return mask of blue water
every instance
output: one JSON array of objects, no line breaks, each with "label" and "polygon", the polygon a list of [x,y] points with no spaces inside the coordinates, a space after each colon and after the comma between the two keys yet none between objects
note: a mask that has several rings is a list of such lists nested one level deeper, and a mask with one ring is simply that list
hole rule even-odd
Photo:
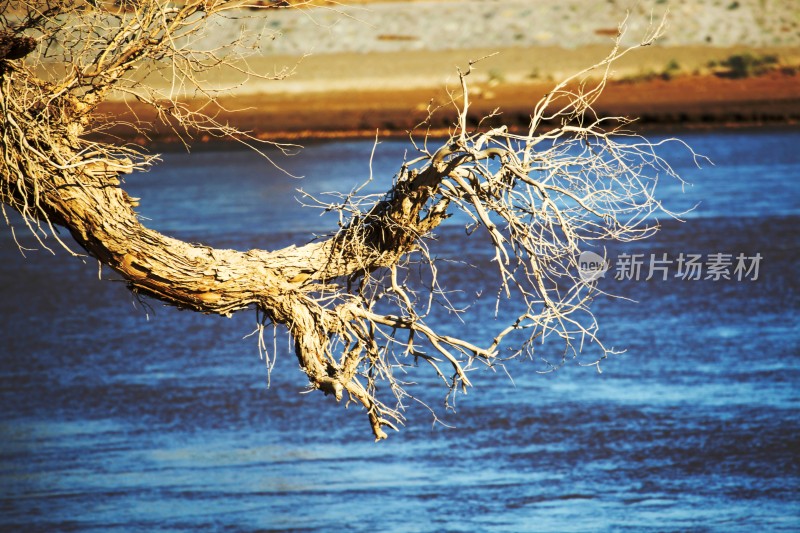
[{"label": "blue water", "polygon": [[[305,382],[285,337],[278,336],[277,364],[267,389],[267,373],[253,337],[254,312],[222,320],[135,300],[107,269],[99,281],[97,263],[42,251],[19,253],[8,230],[0,233],[0,406],[0,529],[11,531],[723,531],[800,531],[800,342],[797,259],[800,248],[800,131],[785,130],[690,134],[681,137],[715,163],[698,170],[679,145],[668,145],[663,153],[692,185],[681,195],[679,185],[664,182],[661,193],[667,207],[680,210],[699,204],[682,223],[664,219],[662,231],[650,241],[608,249],[610,258],[624,253],[676,257],[681,253],[762,255],[758,279],[616,281],[610,271],[602,287],[635,300],[599,300],[596,308],[605,342],[627,351],[602,363],[603,373],[571,363],[546,376],[539,361],[511,362],[507,372],[479,369],[470,376],[476,387],[457,399],[457,413],[446,413],[426,368],[410,369],[416,390],[452,428],[434,424],[428,411],[411,403],[406,428],[375,444],[362,411],[347,409],[318,393],[303,394]],[[355,188],[369,173],[370,141],[310,144],[302,155],[280,162],[301,181],[279,173],[249,152],[199,150],[194,154],[170,153],[150,174],[129,176],[127,189],[142,200],[141,212],[150,226],[184,239],[240,249],[270,248],[307,240],[336,223],[298,206],[296,187],[315,193]],[[436,251],[440,258],[464,260],[441,269],[444,283],[466,289],[455,296],[471,303],[486,259],[455,222],[440,231]],[[487,339],[496,332],[491,303],[477,303],[463,321],[442,314],[439,325],[474,338]],[[382,142],[373,162],[374,191],[382,190],[404,155],[405,142]]]}]

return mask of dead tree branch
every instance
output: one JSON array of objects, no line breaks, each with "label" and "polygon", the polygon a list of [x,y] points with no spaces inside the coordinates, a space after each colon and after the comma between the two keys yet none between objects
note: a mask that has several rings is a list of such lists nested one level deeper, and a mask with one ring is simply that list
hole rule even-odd
[{"label": "dead tree branch", "polygon": [[[511,350],[504,357],[536,354],[554,368],[585,349],[595,353],[594,365],[613,352],[600,341],[589,305],[596,292],[593,284],[579,279],[577,259],[583,246],[607,240],[636,240],[656,231],[648,215],[662,209],[654,194],[659,177],[676,175],[648,141],[624,131],[625,119],[598,117],[591,108],[606,83],[610,64],[629,50],[614,49],[606,59],[569,82],[558,85],[533,108],[529,133],[517,136],[504,128],[471,130],[467,123],[469,69],[452,101],[459,111],[449,138],[434,151],[416,142],[420,157],[402,165],[387,193],[380,200],[352,193],[339,202],[318,201],[324,209],[340,211],[342,227],[324,240],[273,251],[215,249],[176,240],[144,227],[134,209],[139,204],[120,187],[124,174],[146,170],[157,159],[136,147],[87,141],[86,133],[97,127],[93,113],[98,103],[113,94],[128,94],[156,108],[163,118],[180,131],[235,135],[257,148],[254,138],[183,104],[182,97],[191,92],[214,102],[218,93],[204,86],[200,73],[226,63],[254,77],[239,60],[252,48],[242,40],[223,50],[196,50],[190,46],[212,20],[242,6],[243,2],[192,0],[175,4],[154,0],[123,2],[121,9],[75,0],[64,2],[5,2],[0,47],[0,134],[2,138],[0,202],[20,213],[26,225],[45,247],[48,234],[69,249],[54,227],[65,227],[82,250],[125,277],[131,290],[180,307],[211,314],[228,315],[246,309],[256,309],[261,321],[285,326],[293,338],[296,356],[312,388],[364,406],[376,440],[403,423],[403,400],[409,393],[395,374],[403,359],[427,361],[451,393],[471,385],[467,373],[476,362],[495,365],[502,350]],[[429,236],[457,208],[473,220],[474,235],[493,251],[501,285],[498,307],[511,298],[525,309],[483,346],[439,332],[427,322],[438,270],[429,249]],[[423,288],[405,280],[413,253],[429,267],[430,282]],[[161,90],[146,82],[168,71],[169,83]],[[555,361],[544,355],[554,351],[545,339],[561,339]],[[560,125],[545,132],[539,128],[544,120]],[[661,33],[661,26],[642,46]],[[27,50],[32,38],[37,50]]]}]

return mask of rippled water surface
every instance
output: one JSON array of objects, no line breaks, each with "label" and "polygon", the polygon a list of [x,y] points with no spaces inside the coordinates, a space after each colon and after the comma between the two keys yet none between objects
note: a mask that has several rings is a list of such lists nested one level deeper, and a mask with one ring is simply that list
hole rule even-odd
[{"label": "rippled water surface", "polygon": [[[255,328],[253,312],[222,320],[138,301],[106,270],[100,282],[96,263],[42,251],[19,253],[8,230],[0,233],[0,406],[0,529],[12,531],[334,531],[800,531],[800,364],[797,261],[800,248],[800,132],[793,131],[686,134],[683,138],[716,163],[698,170],[677,144],[663,152],[692,185],[682,196],[678,184],[663,183],[662,196],[667,207],[678,210],[700,203],[682,224],[667,219],[655,239],[607,250],[612,258],[624,253],[676,257],[681,253],[762,255],[758,280],[696,280],[604,281],[608,289],[637,301],[597,301],[597,311],[605,341],[628,351],[605,362],[602,373],[572,363],[549,375],[536,374],[537,362],[519,361],[507,366],[512,377],[482,369],[470,375],[476,387],[457,400],[457,413],[439,413],[450,426],[434,425],[428,412],[411,403],[406,427],[380,444],[373,443],[364,414],[353,406],[345,409],[319,393],[303,394],[305,381],[284,338],[280,337],[270,387],[253,338],[242,339]],[[184,239],[240,249],[279,247],[335,226],[335,221],[298,206],[298,186],[312,193],[353,188],[369,174],[370,142],[310,144],[301,156],[280,162],[302,181],[277,172],[249,152],[200,150],[192,155],[170,153],[150,174],[130,176],[128,187],[152,227]],[[465,261],[442,268],[443,283],[467,290],[454,296],[471,302],[487,258],[456,222],[438,232],[437,256]],[[442,315],[441,326],[480,340],[496,334],[491,302],[478,304],[459,321]],[[384,142],[373,160],[374,190],[381,190],[403,156],[405,143]],[[418,393],[438,409],[442,399],[425,368],[410,369]]]}]

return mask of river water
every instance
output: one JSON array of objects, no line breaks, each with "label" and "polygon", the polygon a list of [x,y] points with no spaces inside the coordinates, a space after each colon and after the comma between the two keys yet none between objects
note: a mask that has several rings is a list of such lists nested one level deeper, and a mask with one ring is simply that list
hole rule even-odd
[{"label": "river water", "polygon": [[[679,145],[668,145],[663,153],[692,185],[681,195],[679,185],[664,182],[661,193],[667,207],[678,210],[698,204],[682,223],[664,219],[662,231],[650,241],[607,249],[615,265],[603,281],[608,290],[635,300],[598,300],[596,310],[605,342],[627,351],[604,362],[603,373],[571,363],[551,374],[537,374],[542,365],[528,360],[509,364],[508,373],[479,369],[470,376],[476,387],[457,400],[457,413],[445,413],[425,369],[419,368],[417,391],[451,427],[435,424],[426,409],[410,404],[405,428],[374,444],[363,412],[343,408],[319,393],[303,394],[305,382],[285,339],[279,336],[270,386],[253,337],[254,312],[222,320],[135,300],[108,270],[99,281],[97,264],[39,250],[20,254],[8,230],[0,233],[0,529],[7,531],[713,531],[800,531],[800,330],[798,323],[800,188],[800,131],[785,130],[688,134],[681,137],[715,163],[698,170]],[[236,249],[272,248],[306,240],[336,223],[298,206],[296,188],[316,192],[351,189],[369,174],[370,141],[310,144],[300,156],[278,161],[301,179],[289,178],[246,151],[170,152],[150,174],[129,176],[127,189],[140,198],[149,225],[180,238]],[[461,285],[468,301],[486,259],[455,222],[439,231],[438,257],[464,261],[440,273],[448,286]],[[442,326],[484,340],[497,332],[488,304],[478,304],[459,321],[442,316]],[[375,190],[382,190],[404,155],[405,143],[393,140],[379,145],[372,163]],[[676,260],[699,254],[702,279],[681,279]],[[621,267],[626,257],[644,261],[639,279]],[[710,264],[727,262],[728,279],[715,279]],[[651,253],[659,263],[648,281]]]}]

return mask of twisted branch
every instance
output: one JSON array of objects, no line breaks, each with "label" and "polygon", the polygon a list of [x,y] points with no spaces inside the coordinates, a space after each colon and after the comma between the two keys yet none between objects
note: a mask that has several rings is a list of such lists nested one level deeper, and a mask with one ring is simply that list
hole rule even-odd
[{"label": "twisted branch", "polygon": [[[359,195],[361,188],[330,201],[307,197],[309,202],[340,214],[341,228],[323,240],[279,250],[222,250],[175,240],[144,227],[133,209],[139,204],[120,187],[123,174],[148,169],[157,159],[135,147],[86,141],[86,133],[97,127],[93,112],[99,102],[116,90],[154,106],[175,128],[236,136],[250,144],[254,138],[183,104],[177,86],[193,85],[213,103],[217,94],[203,87],[196,73],[223,63],[236,64],[228,50],[194,51],[187,46],[213,17],[240,6],[241,2],[187,1],[177,8],[156,0],[143,0],[120,12],[93,9],[82,3],[13,2],[18,12],[1,16],[17,35],[34,35],[40,48],[33,66],[7,55],[0,58],[0,97],[2,148],[0,202],[20,213],[26,226],[46,248],[45,236],[53,236],[66,248],[53,226],[64,226],[82,249],[123,276],[131,290],[194,311],[224,315],[255,307],[261,329],[266,322],[285,326],[294,340],[295,354],[313,389],[364,406],[376,440],[403,423],[403,402],[411,394],[394,372],[409,361],[425,360],[447,387],[448,395],[472,385],[466,374],[475,362],[495,365],[508,357],[537,355],[551,370],[591,346],[595,365],[614,351],[601,343],[589,304],[597,291],[593,283],[579,278],[577,259],[582,247],[609,240],[636,240],[647,236],[657,229],[648,216],[662,209],[654,194],[659,177],[676,175],[650,143],[624,130],[626,120],[596,117],[591,107],[607,80],[609,64],[628,51],[615,47],[609,57],[581,75],[600,72],[597,78],[581,78],[578,88],[560,83],[534,107],[528,134],[512,134],[505,128],[471,130],[467,125],[469,71],[460,74],[460,93],[452,96],[458,114],[450,137],[433,152],[411,138],[419,157],[402,164],[388,192],[380,198]],[[441,291],[430,238],[434,230],[458,208],[471,218],[470,233],[493,250],[500,283],[496,308],[511,299],[522,304],[524,309],[498,331],[486,348],[435,329],[428,322],[435,292]],[[171,67],[175,81],[167,95],[137,84],[148,76],[134,71],[149,66],[159,72]],[[60,75],[40,78],[34,67],[52,54],[73,64]],[[410,275],[411,257],[428,266],[427,279],[415,281]],[[559,358],[551,361],[549,345],[538,345],[553,336],[560,340]],[[548,131],[538,131],[544,119],[561,125]],[[663,24],[641,46],[658,36]]]}]

